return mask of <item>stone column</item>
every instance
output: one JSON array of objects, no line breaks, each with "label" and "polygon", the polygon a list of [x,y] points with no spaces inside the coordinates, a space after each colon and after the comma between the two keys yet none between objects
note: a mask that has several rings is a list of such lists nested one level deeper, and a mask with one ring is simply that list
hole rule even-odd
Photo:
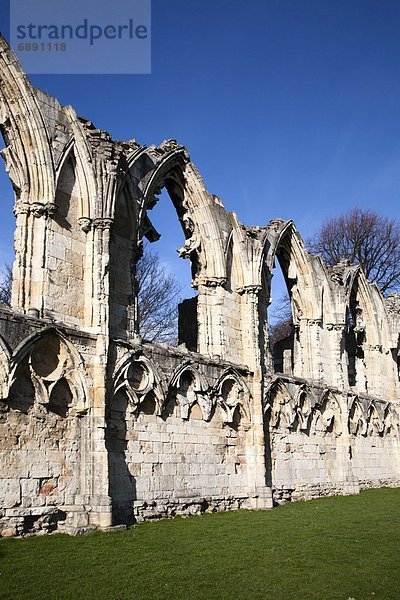
[{"label": "stone column", "polygon": [[336,466],[336,475],[338,483],[342,485],[341,494],[357,494],[360,490],[357,477],[354,473],[352,462],[353,455],[354,437],[350,434],[349,427],[349,421],[348,398],[346,393],[342,393],[340,396],[336,396],[340,405],[342,420],[342,433],[337,437],[336,446],[337,455]]},{"label": "stone column", "polygon": [[265,358],[265,341],[262,334],[260,319],[260,300],[261,286],[245,286],[240,291],[242,299],[241,305],[243,348],[243,362],[253,372],[251,410],[251,427],[248,433],[246,452],[248,478],[249,508],[272,508],[272,495],[270,487],[267,487],[266,476],[266,452],[271,452],[266,446],[264,427],[263,405]]},{"label": "stone column", "polygon": [[108,335],[109,321],[109,275],[108,270],[110,246],[110,230],[112,223],[112,219],[106,218],[98,218],[93,221],[94,234],[93,235],[93,249],[94,255],[93,268],[93,279],[95,292],[94,305],[94,325],[96,329]]},{"label": "stone column", "polygon": [[107,527],[112,525],[112,515],[111,500],[108,494],[109,480],[109,471],[108,454],[106,446],[106,413],[107,391],[106,379],[107,373],[107,361],[109,342],[108,337],[100,334],[97,338],[96,345],[96,354],[92,358],[92,367],[91,412],[90,426],[91,430],[90,465],[88,473],[90,480],[90,523],[100,527]]},{"label": "stone column", "polygon": [[323,362],[320,342],[321,322],[319,319],[300,318],[298,331],[301,356],[297,356],[296,347],[294,350],[294,376],[311,379],[317,381],[322,379]]},{"label": "stone column", "polygon": [[341,388],[347,388],[349,385],[348,380],[346,356],[344,344],[346,325],[345,323],[327,323],[326,328],[327,332],[326,336],[328,341],[326,349],[328,353],[324,362],[324,380],[334,386]]},{"label": "stone column", "polygon": [[28,252],[27,254],[28,232],[28,223],[30,211],[30,207],[27,201],[20,200],[15,203],[14,212],[16,219],[16,227],[14,235],[14,241],[15,259],[13,269],[12,297],[11,302],[12,308],[16,310],[23,310],[25,306],[26,284],[26,275]]},{"label": "stone column", "polygon": [[105,437],[106,425],[107,379],[107,364],[109,345],[109,278],[108,273],[111,219],[94,219],[93,226],[93,287],[95,291],[94,300],[94,329],[97,333],[96,348],[95,355],[91,358],[92,386],[91,426],[92,430],[90,456],[90,501],[91,507],[90,520],[91,524],[101,527],[107,527],[111,525],[112,517],[111,500],[108,495],[109,473],[108,456]]},{"label": "stone column", "polygon": [[[15,242],[16,258],[14,272],[16,280],[13,286],[13,307],[27,312],[31,311],[35,316],[43,316],[46,291],[47,235],[49,219],[55,214],[57,207],[53,202],[36,202],[30,203],[17,201],[14,211],[18,221],[15,236]],[[62,253],[65,249],[61,248],[58,250]]]},{"label": "stone column", "polygon": [[78,219],[78,223],[81,229],[86,235],[86,248],[84,266],[84,282],[83,280],[85,301],[84,310],[84,325],[88,328],[93,328],[94,324],[94,259],[95,255],[94,250],[94,230],[92,220],[87,217],[82,217]]},{"label": "stone column", "polygon": [[197,285],[198,293],[198,311],[197,315],[198,325],[198,352],[205,355],[224,357],[225,350],[224,327],[224,298],[222,285],[223,281],[207,280],[203,280]]}]

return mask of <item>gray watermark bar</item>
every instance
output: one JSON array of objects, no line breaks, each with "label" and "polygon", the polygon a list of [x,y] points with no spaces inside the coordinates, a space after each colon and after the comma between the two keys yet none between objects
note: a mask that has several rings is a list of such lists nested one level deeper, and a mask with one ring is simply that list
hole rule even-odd
[{"label": "gray watermark bar", "polygon": [[118,0],[114,2],[103,0],[10,0],[10,44],[17,54],[26,72],[32,74],[149,74],[151,70],[151,0]]}]

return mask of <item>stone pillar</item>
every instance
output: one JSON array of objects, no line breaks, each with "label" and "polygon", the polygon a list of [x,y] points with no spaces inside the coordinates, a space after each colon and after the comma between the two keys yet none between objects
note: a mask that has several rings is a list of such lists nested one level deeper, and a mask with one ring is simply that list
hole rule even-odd
[{"label": "stone pillar", "polygon": [[243,351],[242,360],[243,364],[249,365],[251,369],[260,369],[264,370],[262,351],[265,355],[265,339],[259,339],[265,336],[265,332],[262,328],[265,324],[260,322],[259,297],[262,289],[261,286],[253,285],[255,286],[245,286],[238,291],[241,295],[241,321],[242,329]]},{"label": "stone pillar", "polygon": [[248,433],[248,441],[246,449],[246,453],[248,476],[248,491],[250,499],[249,508],[272,508],[272,492],[266,481],[266,452],[271,452],[266,446],[264,427],[263,407],[265,356],[265,341],[262,336],[260,317],[259,297],[261,292],[261,286],[246,286],[240,290],[242,300],[241,304],[243,347],[243,363],[248,365],[253,374],[251,408],[251,427]]},{"label": "stone pillar", "polygon": [[345,388],[349,387],[347,369],[346,355],[344,345],[344,339],[346,327],[346,323],[327,323],[326,328],[327,332],[326,336],[328,339],[327,348],[328,356],[326,356],[324,363],[324,380],[335,386],[341,388]]},{"label": "stone pillar", "polygon": [[297,356],[296,341],[294,351],[294,375],[298,377],[311,379],[317,381],[322,379],[323,361],[322,357],[320,339],[321,323],[319,319],[300,318],[298,333],[299,339],[299,343],[301,356]]},{"label": "stone pillar", "polygon": [[198,352],[205,355],[216,356],[223,358],[226,350],[224,341],[224,316],[223,312],[224,306],[224,296],[221,282],[203,280],[198,286],[198,306],[197,310],[198,330]]},{"label": "stone pillar", "polygon": [[[12,307],[27,313],[30,312],[36,316],[40,317],[44,316],[44,306],[46,291],[47,241],[48,221],[55,214],[57,207],[54,203],[35,202],[30,204],[23,201],[17,201],[14,211],[17,218],[17,223],[15,237],[15,244],[16,258],[14,266],[14,277]],[[59,248],[60,253],[65,252],[65,248]]]},{"label": "stone pillar", "polygon": [[107,391],[106,379],[107,371],[107,359],[109,342],[108,337],[100,334],[97,338],[96,347],[96,354],[92,359],[93,363],[92,367],[93,377],[91,416],[91,437],[90,458],[88,476],[90,480],[90,524],[102,527],[112,526],[112,515],[111,500],[108,494],[109,480],[109,471],[108,454],[106,446],[106,413]]},{"label": "stone pillar", "polygon": [[85,301],[84,310],[84,326],[91,329],[94,325],[94,259],[95,255],[94,248],[94,230],[92,220],[87,217],[82,217],[78,219],[78,223],[81,229],[86,235],[86,247],[84,267],[84,282],[83,280]]},{"label": "stone pillar", "polygon": [[342,393],[337,399],[340,405],[342,420],[342,431],[341,435],[337,437],[336,444],[336,451],[337,455],[336,462],[336,471],[338,482],[341,486],[341,494],[358,494],[360,490],[357,477],[354,472],[352,463],[353,453],[353,437],[349,431],[349,415],[347,393]]},{"label": "stone pillar", "polygon": [[94,308],[93,321],[94,329],[97,333],[96,352],[92,359],[92,383],[91,430],[90,467],[88,475],[90,479],[90,524],[102,527],[107,527],[111,525],[112,517],[111,500],[108,495],[109,473],[108,456],[105,437],[106,427],[107,377],[107,365],[109,345],[109,277],[108,273],[111,219],[94,219],[93,226],[93,270]]},{"label": "stone pillar", "polygon": [[110,238],[110,230],[112,223],[112,219],[106,218],[94,219],[93,226],[94,230],[93,239],[93,249],[94,255],[93,268],[93,279],[95,292],[94,305],[94,325],[96,329],[103,332],[108,335],[109,321],[109,275],[108,268],[109,264]]},{"label": "stone pillar", "polygon": [[27,251],[28,237],[28,223],[30,211],[29,202],[21,200],[17,202],[14,209],[14,213],[16,218],[16,227],[14,235],[14,241],[15,259],[13,269],[12,297],[11,302],[12,308],[18,310],[23,310],[25,306],[26,282],[27,259],[28,257]]}]

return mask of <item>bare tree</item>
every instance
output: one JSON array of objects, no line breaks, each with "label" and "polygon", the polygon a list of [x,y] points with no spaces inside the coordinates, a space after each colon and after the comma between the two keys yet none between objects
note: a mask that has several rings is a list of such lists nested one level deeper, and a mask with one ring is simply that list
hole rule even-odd
[{"label": "bare tree", "polygon": [[160,263],[159,255],[146,244],[143,251],[143,256],[139,259],[136,269],[136,275],[138,287],[138,297],[140,328],[140,333],[143,338],[151,342],[167,343],[171,345],[177,345],[178,317],[178,304],[183,286],[179,282],[175,276],[169,273]]},{"label": "bare tree", "polygon": [[12,277],[12,269],[10,265],[5,264],[3,269],[0,275],[0,304],[11,306],[11,299]]},{"label": "bare tree", "polygon": [[340,216],[328,219],[309,242],[309,248],[312,253],[320,255],[327,266],[333,266],[346,258],[353,264],[359,264],[370,281],[377,283],[383,293],[388,294],[400,290],[400,222],[380,215],[373,211],[354,208]]},{"label": "bare tree", "polygon": [[273,303],[271,312],[269,316],[269,342],[271,350],[273,350],[274,345],[278,342],[290,336],[293,331],[293,323],[290,300],[288,294],[284,294],[274,303]]},{"label": "bare tree", "polygon": [[[147,340],[153,342],[167,343],[173,345],[177,343],[178,317],[178,310],[177,306],[180,299],[180,293],[183,287],[174,275],[167,273],[166,269],[161,266],[158,253],[151,249],[146,244],[142,255],[137,264],[138,298],[140,322],[140,334]],[[11,305],[12,268],[6,264],[0,274],[0,304]]]}]

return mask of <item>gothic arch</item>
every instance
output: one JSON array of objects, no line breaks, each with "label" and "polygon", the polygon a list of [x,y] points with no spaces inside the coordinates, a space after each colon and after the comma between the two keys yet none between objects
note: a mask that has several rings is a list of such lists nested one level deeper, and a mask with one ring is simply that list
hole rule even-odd
[{"label": "gothic arch", "polygon": [[177,367],[170,379],[169,386],[168,397],[176,402],[180,410],[180,415],[182,419],[187,420],[194,405],[198,404],[205,422],[210,420],[213,412],[214,406],[209,390],[210,386],[206,378],[200,372],[192,362],[186,360],[183,364]]},{"label": "gothic arch", "polygon": [[[346,311],[352,310],[351,302],[353,298],[357,303],[362,312],[363,324],[365,328],[368,344],[372,346],[378,346],[382,345],[384,336],[388,341],[390,337],[386,319],[384,324],[378,321],[377,316],[378,310],[386,314],[384,303],[380,296],[379,308],[377,305],[377,291],[373,285],[368,281],[360,267],[357,267],[354,271],[348,285],[346,297]],[[343,315],[344,322],[346,322],[346,315]]]},{"label": "gothic arch", "polygon": [[55,172],[49,137],[44,119],[38,101],[26,76],[16,56],[9,47],[4,38],[0,36],[0,75],[2,82],[0,94],[0,128],[6,144],[6,149],[2,152],[10,178],[16,191],[17,198],[25,202],[51,202],[55,191]]},{"label": "gothic arch", "polygon": [[310,388],[305,384],[301,384],[298,388],[294,396],[293,401],[297,416],[298,426],[300,430],[305,432],[309,429],[310,420],[313,410],[315,403],[315,399]]},{"label": "gothic arch", "polygon": [[113,379],[113,396],[117,396],[118,392],[123,391],[127,396],[132,409],[135,414],[139,411],[140,407],[149,395],[154,397],[156,408],[156,414],[161,415],[165,402],[167,389],[165,380],[155,363],[143,355],[138,355],[133,352],[128,352],[121,358],[116,367]]},{"label": "gothic arch", "polygon": [[336,323],[336,305],[334,293],[331,288],[328,272],[319,256],[314,256],[309,253],[302,238],[297,231],[292,221],[284,221],[277,219],[270,222],[267,235],[264,240],[262,252],[257,261],[258,280],[261,286],[261,325],[265,338],[269,339],[267,328],[267,309],[271,302],[271,287],[274,267],[278,262],[284,278],[289,298],[293,325],[291,334],[272,348],[272,356],[266,355],[267,368],[274,366],[276,371],[285,371],[286,374],[315,379],[319,379],[320,365],[317,358],[317,344],[320,354],[334,352],[336,340],[333,335],[325,339],[323,330],[328,323]]},{"label": "gothic arch", "polygon": [[186,149],[179,146],[173,141],[164,142],[158,149],[148,149],[148,153],[164,151],[165,155],[158,162],[146,181],[143,181],[143,201],[139,215],[138,230],[139,242],[142,236],[145,221],[148,216],[147,211],[156,203],[155,196],[165,186],[176,210],[186,238],[186,242],[180,253],[184,257],[190,257],[193,266],[195,283],[200,284],[209,282],[222,283],[226,281],[226,265],[221,224],[218,219],[218,213],[222,203],[208,192],[200,175],[195,167],[189,160]]},{"label": "gothic arch", "polygon": [[363,405],[357,397],[354,397],[349,407],[349,413],[348,424],[349,432],[354,435],[360,434],[361,435],[366,435],[367,431],[367,416]]},{"label": "gothic arch", "polygon": [[95,215],[96,185],[95,175],[93,169],[92,159],[90,149],[81,126],[72,107],[68,106],[64,109],[72,131],[72,136],[66,146],[57,166],[56,173],[56,189],[58,188],[65,164],[74,156],[74,171],[79,189],[79,222],[82,228],[86,226],[80,219],[87,219],[86,225],[89,225]]},{"label": "gothic arch", "polygon": [[368,435],[373,436],[382,436],[384,432],[385,427],[384,416],[384,407],[380,407],[380,403],[372,401],[368,410],[367,415],[367,429]]},{"label": "gothic arch", "polygon": [[395,406],[391,403],[389,403],[384,413],[384,431],[385,435],[398,436],[400,432],[399,425],[399,410],[398,406]]},{"label": "gothic arch", "polygon": [[216,399],[218,404],[222,409],[225,415],[225,422],[231,424],[235,422],[235,413],[239,413],[239,418],[244,417],[247,422],[251,421],[250,399],[251,395],[247,386],[240,374],[234,368],[228,368],[221,375],[213,388],[212,394]]},{"label": "gothic arch", "polygon": [[11,370],[9,384],[10,389],[17,379],[21,366],[29,370],[30,377],[38,400],[41,404],[48,404],[53,390],[60,380],[64,380],[69,386],[73,400],[73,404],[76,414],[85,414],[88,409],[88,392],[84,374],[84,368],[83,361],[73,344],[56,328],[50,327],[29,336],[18,345],[11,358]]},{"label": "gothic arch", "polygon": [[317,269],[318,259],[309,254],[301,237],[292,221],[278,223],[275,228],[279,229],[271,242],[270,236],[265,241],[262,255],[258,265],[258,272],[259,282],[263,277],[263,270],[266,269],[271,275],[277,259],[283,273],[291,300],[294,321],[300,318],[321,319],[322,313],[322,285],[321,276],[317,276]]},{"label": "gothic arch", "polygon": [[334,393],[330,389],[325,389],[322,393],[318,404],[315,408],[311,423],[310,432],[312,434],[327,434],[331,433],[339,437],[343,432],[342,411],[339,403]]},{"label": "gothic arch", "polygon": [[171,377],[168,385],[176,387],[180,382],[181,378],[184,373],[190,373],[194,380],[197,390],[202,392],[209,390],[209,384],[205,377],[200,372],[196,367],[192,361],[188,360],[182,364],[177,367]]},{"label": "gothic arch", "polygon": [[273,428],[288,429],[294,425],[297,415],[294,401],[286,385],[280,378],[276,378],[268,388],[265,407],[265,412],[269,418],[269,426]]}]

